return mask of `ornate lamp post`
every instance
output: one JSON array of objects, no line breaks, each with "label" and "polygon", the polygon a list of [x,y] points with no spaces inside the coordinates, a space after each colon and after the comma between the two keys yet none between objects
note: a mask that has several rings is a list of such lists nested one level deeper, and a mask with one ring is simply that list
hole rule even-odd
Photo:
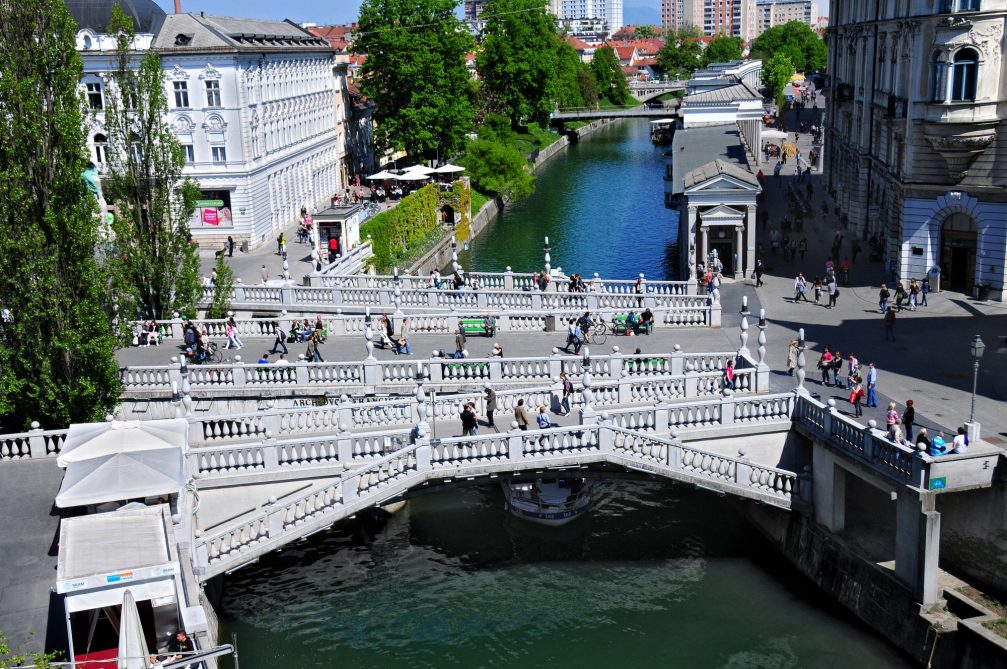
[{"label": "ornate lamp post", "polygon": [[974,362],[974,373],[970,417],[969,422],[971,425],[974,421],[975,404],[978,373],[980,360],[984,354],[985,346],[979,335],[975,335],[971,343],[970,350],[972,358]]}]

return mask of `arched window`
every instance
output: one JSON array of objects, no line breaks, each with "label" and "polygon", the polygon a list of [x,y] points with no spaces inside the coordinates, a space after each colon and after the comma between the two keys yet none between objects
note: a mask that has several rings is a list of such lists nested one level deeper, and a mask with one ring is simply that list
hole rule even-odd
[{"label": "arched window", "polygon": [[95,161],[98,166],[103,165],[107,160],[107,137],[103,134],[99,133],[94,136],[93,139],[95,154]]},{"label": "arched window", "polygon": [[955,53],[951,67],[951,101],[970,101],[975,100],[976,94],[978,67],[978,53],[972,49],[963,49]]}]

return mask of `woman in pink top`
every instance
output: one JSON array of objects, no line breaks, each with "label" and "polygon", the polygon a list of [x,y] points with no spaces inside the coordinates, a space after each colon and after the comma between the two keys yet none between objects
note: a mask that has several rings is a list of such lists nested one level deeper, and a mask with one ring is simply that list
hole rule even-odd
[{"label": "woman in pink top", "polygon": [[822,373],[822,381],[823,385],[830,385],[830,375],[832,368],[833,356],[829,347],[827,345],[818,363],[818,366]]}]

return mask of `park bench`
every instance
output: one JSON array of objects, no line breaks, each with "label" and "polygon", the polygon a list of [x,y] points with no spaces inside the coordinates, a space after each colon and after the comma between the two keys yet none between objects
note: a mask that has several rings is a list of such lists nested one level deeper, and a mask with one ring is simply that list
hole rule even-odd
[{"label": "park bench", "polygon": [[487,316],[488,317],[463,318],[459,319],[460,326],[465,335],[484,335],[488,337],[493,337],[496,333],[496,323],[495,318]]}]

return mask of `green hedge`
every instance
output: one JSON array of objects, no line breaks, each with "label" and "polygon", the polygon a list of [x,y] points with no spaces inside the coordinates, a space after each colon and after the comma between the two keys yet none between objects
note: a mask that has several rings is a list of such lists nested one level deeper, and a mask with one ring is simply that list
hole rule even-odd
[{"label": "green hedge", "polygon": [[382,212],[362,225],[360,232],[362,239],[370,238],[374,255],[371,262],[380,271],[386,271],[399,264],[401,260],[410,255],[410,250],[427,241],[432,234],[439,231],[438,208],[438,185],[430,184],[402,199],[398,205],[392,209]]}]

